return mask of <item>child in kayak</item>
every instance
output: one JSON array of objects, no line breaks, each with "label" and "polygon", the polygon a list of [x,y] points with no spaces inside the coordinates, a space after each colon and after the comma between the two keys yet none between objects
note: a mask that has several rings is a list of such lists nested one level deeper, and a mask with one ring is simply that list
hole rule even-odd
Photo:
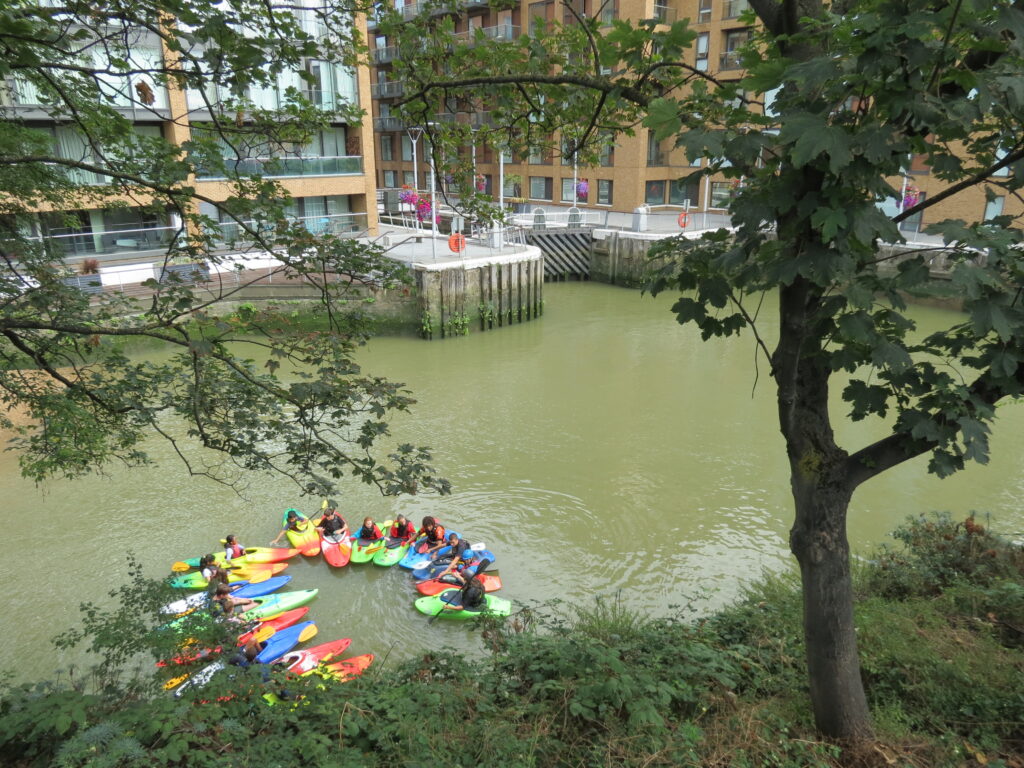
[{"label": "child in kayak", "polygon": [[208,554],[201,557],[199,565],[202,578],[207,581],[208,585],[213,585],[216,583],[227,584],[228,573],[225,569],[216,564],[214,554]]},{"label": "child in kayak", "polygon": [[467,540],[459,538],[458,534],[452,532],[448,534],[447,546],[451,548],[444,556],[433,559],[431,565],[438,565],[457,562],[462,554],[466,551],[470,549],[470,544]]},{"label": "child in kayak", "polygon": [[475,571],[474,567],[476,559],[476,553],[467,544],[466,548],[462,550],[458,556],[453,558],[447,568],[435,577],[436,579],[463,586]]},{"label": "child in kayak", "polygon": [[390,538],[399,540],[399,543],[404,543],[412,539],[416,536],[416,530],[414,525],[404,515],[399,514],[396,519],[389,532]]},{"label": "child in kayak", "polygon": [[363,526],[353,535],[353,539],[362,540],[374,541],[383,538],[383,534],[379,528],[370,517],[364,518]]},{"label": "child in kayak", "polygon": [[229,563],[232,559],[244,556],[245,552],[245,548],[238,542],[236,536],[232,534],[230,534],[225,537],[225,560]]},{"label": "child in kayak", "polygon": [[214,595],[213,600],[221,606],[225,614],[231,616],[236,616],[246,611],[259,605],[257,601],[247,598],[236,598],[231,595],[232,587],[226,584],[222,584],[217,587]]},{"label": "child in kayak", "polygon": [[321,532],[325,540],[335,543],[342,543],[348,535],[349,531],[346,521],[338,514],[334,506],[329,506],[324,512],[316,526]]},{"label": "child in kayak", "polygon": [[430,516],[425,516],[419,534],[426,546],[417,547],[417,551],[428,554],[433,552],[445,545],[445,528],[436,521],[436,519]]},{"label": "child in kayak", "polygon": [[296,510],[288,510],[286,517],[286,521],[284,526],[275,539],[270,542],[271,546],[277,545],[282,537],[290,530],[294,532],[300,532],[306,529],[304,525],[300,527],[300,523],[308,523],[307,519],[300,517]]},{"label": "child in kayak", "polygon": [[486,607],[485,588],[482,582],[476,575],[471,575],[467,580],[460,592],[452,597],[450,602],[446,602],[445,610],[453,610],[480,611]]}]

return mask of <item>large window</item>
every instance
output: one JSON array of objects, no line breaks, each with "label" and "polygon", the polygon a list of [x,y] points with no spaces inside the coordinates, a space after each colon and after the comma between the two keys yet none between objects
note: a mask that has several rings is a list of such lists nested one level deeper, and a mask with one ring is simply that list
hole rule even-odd
[{"label": "large window", "polygon": [[613,184],[612,180],[602,179],[597,182],[598,186],[597,197],[597,205],[612,205],[613,197]]},{"label": "large window", "polygon": [[661,142],[657,141],[654,132],[650,131],[648,135],[647,162],[647,166],[661,166],[666,165],[666,157],[661,148]]},{"label": "large window", "polygon": [[617,10],[618,0],[601,0],[598,15],[599,20],[602,26],[610,26],[617,16]]},{"label": "large window", "polygon": [[666,192],[667,182],[663,180],[656,180],[652,181],[647,181],[645,187],[645,203],[652,205],[663,205],[666,200]]},{"label": "large window", "polygon": [[383,173],[383,186],[386,188],[393,188],[397,187],[396,178],[397,180],[396,172],[392,170],[385,170]]},{"label": "large window", "polygon": [[403,185],[410,187],[410,188],[414,186],[415,177],[413,171],[403,171]]},{"label": "large window", "polygon": [[728,181],[723,182],[712,182],[711,187],[711,198],[709,203],[709,207],[718,209],[727,208],[732,198],[734,188],[734,182]]},{"label": "large window", "polygon": [[553,181],[551,177],[530,176],[530,199],[549,201],[552,200]]},{"label": "large window", "polygon": [[698,23],[706,23],[711,21],[712,17],[712,0],[699,0],[698,20],[697,18]]},{"label": "large window", "polygon": [[997,196],[986,203],[983,220],[988,221],[998,216],[1002,215],[1005,200],[1005,196]]},{"label": "large window", "polygon": [[687,205],[691,208],[697,207],[698,203],[699,190],[699,186],[698,182],[694,181],[687,183],[681,180],[673,180],[670,185],[669,198],[669,202],[674,205]]},{"label": "large window", "polygon": [[695,68],[699,71],[707,71],[708,67],[709,45],[710,33],[704,32],[697,36],[695,48]]},{"label": "large window", "polygon": [[382,161],[393,161],[393,137],[390,135],[381,135],[380,139],[381,143],[381,157]]},{"label": "large window", "polygon": [[401,159],[408,162],[412,160],[412,143],[410,137],[404,134],[401,138]]}]

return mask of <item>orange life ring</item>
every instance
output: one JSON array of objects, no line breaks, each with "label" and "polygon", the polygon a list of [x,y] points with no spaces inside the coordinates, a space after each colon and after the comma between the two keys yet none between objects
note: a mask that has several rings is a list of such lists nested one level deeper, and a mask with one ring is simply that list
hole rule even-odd
[{"label": "orange life ring", "polygon": [[464,251],[466,248],[466,241],[464,235],[460,233],[454,233],[449,237],[448,242],[449,247],[452,252],[457,253]]},{"label": "orange life ring", "polygon": [[684,212],[680,213],[677,219],[680,228],[686,228],[688,221],[688,212]]}]

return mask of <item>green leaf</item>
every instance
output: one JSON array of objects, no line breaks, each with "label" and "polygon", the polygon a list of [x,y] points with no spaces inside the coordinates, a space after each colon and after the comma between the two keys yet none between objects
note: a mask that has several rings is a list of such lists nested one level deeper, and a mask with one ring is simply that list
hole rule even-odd
[{"label": "green leaf", "polygon": [[683,125],[679,116],[679,106],[675,100],[666,98],[656,98],[648,106],[648,113],[642,124],[654,131],[657,140],[661,140],[678,133]]}]

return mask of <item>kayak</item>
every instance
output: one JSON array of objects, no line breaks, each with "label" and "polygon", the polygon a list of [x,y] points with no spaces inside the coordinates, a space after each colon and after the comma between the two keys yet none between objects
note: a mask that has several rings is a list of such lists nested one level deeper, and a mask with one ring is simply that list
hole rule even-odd
[{"label": "kayak", "polygon": [[290,610],[268,619],[261,620],[253,629],[242,634],[238,638],[237,645],[242,646],[259,630],[267,627],[271,627],[278,630],[291,626],[299,622],[309,611],[308,605],[302,607]]},{"label": "kayak", "polygon": [[373,558],[373,564],[386,567],[395,565],[403,558],[413,544],[413,540],[404,540],[386,536],[385,539],[385,546],[376,553]]},{"label": "kayak", "polygon": [[344,660],[326,665],[324,668],[314,670],[319,674],[325,678],[329,677],[333,678],[339,682],[343,682],[351,678],[359,675],[367,669],[374,660],[374,654],[370,653]]},{"label": "kayak", "polygon": [[291,651],[280,657],[277,663],[286,666],[288,672],[296,674],[303,674],[311,672],[321,663],[334,658],[344,652],[352,642],[350,638],[343,638],[309,648],[295,651]]},{"label": "kayak", "polygon": [[[235,585],[241,585],[231,593],[233,597],[250,598],[270,594],[288,583],[293,578],[289,575],[273,576],[261,582],[253,583],[246,581],[236,582]],[[205,593],[197,593],[185,598],[169,603],[161,608],[161,613],[171,613],[175,614],[182,613],[198,608],[208,603],[209,595]]]},{"label": "kayak", "polygon": [[326,561],[331,565],[337,567],[342,567],[348,564],[351,556],[352,546],[350,537],[346,535],[341,542],[334,542],[324,537],[322,533],[320,535],[320,547]]},{"label": "kayak", "polygon": [[[234,564],[257,564],[282,562],[299,554],[300,550],[295,548],[269,547],[249,547],[244,549],[245,554],[239,557],[233,558],[230,562]],[[181,560],[191,568],[198,568],[200,563],[200,556]],[[216,564],[223,564],[227,561],[223,549],[213,553]]]},{"label": "kayak", "polygon": [[314,622],[306,621],[280,630],[263,642],[261,649],[255,658],[255,662],[266,664],[272,663],[295,647],[302,640],[301,636],[305,633],[308,638],[316,633],[316,626]]},{"label": "kayak", "polygon": [[[430,579],[416,583],[416,589],[420,594],[429,596],[439,594],[444,591],[450,589],[454,586],[458,588],[460,585],[448,581],[437,579]],[[485,573],[478,577],[484,587],[486,592],[495,592],[503,586],[499,576]]]},{"label": "kayak", "polygon": [[[414,569],[426,567],[435,558],[439,556],[439,552],[448,550],[447,544],[439,550],[430,555],[425,554],[424,550],[429,546],[425,540],[421,539],[416,542],[415,546],[410,548],[399,564],[399,566],[410,569]],[[452,533],[456,533],[461,539],[461,535],[456,531],[446,531],[446,537]]]},{"label": "kayak", "polygon": [[449,589],[439,594],[422,597],[416,600],[414,605],[420,612],[430,616],[439,615],[439,619],[466,620],[474,619],[484,616],[508,616],[511,612],[511,601],[489,594],[485,594],[485,606],[478,610],[459,609],[448,609],[443,607],[450,601],[457,605],[461,600],[461,591],[456,589]]},{"label": "kayak", "polygon": [[[452,559],[446,555],[450,551],[450,547],[445,547],[434,561],[431,561],[426,567],[413,569],[413,578],[420,581],[434,578],[447,568]],[[479,565],[484,560],[488,560],[491,565],[495,560],[494,554],[488,550],[475,550],[476,554],[476,563],[465,570],[471,574],[475,572]]]},{"label": "kayak", "polygon": [[[308,518],[296,510],[289,508],[283,513],[282,524],[286,529],[286,535],[293,548],[298,548],[304,556],[314,556],[320,553],[320,539],[319,532]],[[287,516],[289,512],[295,512],[299,518],[297,525],[300,530],[296,531],[287,527]]]},{"label": "kayak", "polygon": [[[288,563],[268,563],[247,565],[231,569],[228,574],[228,583],[235,583],[242,581],[252,581],[254,576],[266,574],[267,578],[279,574],[287,568]],[[174,577],[168,581],[170,587],[184,589],[204,589],[210,585],[199,570]]]},{"label": "kayak", "polygon": [[309,603],[316,597],[319,589],[307,589],[273,594],[268,596],[253,598],[259,605],[238,615],[245,619],[253,619],[270,618],[289,610],[300,607]]},{"label": "kayak", "polygon": [[[372,540],[364,538],[352,538],[351,563],[363,563],[368,562],[373,559],[377,552],[385,547],[387,540],[386,536],[379,539]],[[388,528],[392,525],[393,521],[388,520],[379,526],[383,530]]]},{"label": "kayak", "polygon": [[222,660],[218,660],[206,666],[189,676],[187,680],[176,688],[173,694],[175,698],[180,698],[188,689],[196,687],[202,687],[218,672],[226,668],[226,662]]}]

